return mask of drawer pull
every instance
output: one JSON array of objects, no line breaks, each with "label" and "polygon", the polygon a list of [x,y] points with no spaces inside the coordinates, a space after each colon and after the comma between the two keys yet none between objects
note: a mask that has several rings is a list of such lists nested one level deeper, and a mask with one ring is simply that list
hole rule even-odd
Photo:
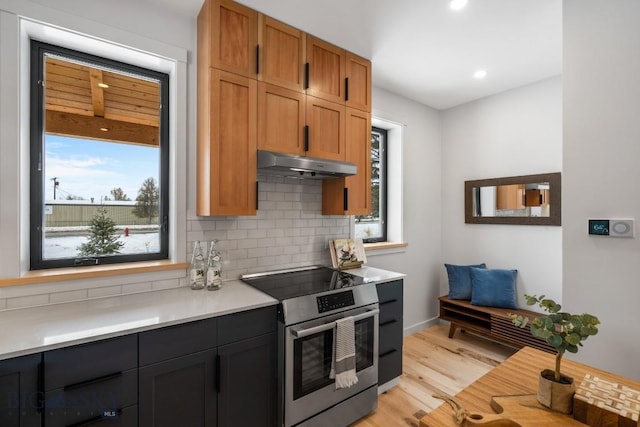
[{"label": "drawer pull", "polygon": [[380,355],[379,354],[379,358],[381,358],[389,355],[398,351],[397,349],[393,349],[391,350],[390,350]]},{"label": "drawer pull", "polygon": [[380,305],[390,304],[399,301],[396,299],[390,299],[392,300],[383,301],[379,302],[379,306]]},{"label": "drawer pull", "polygon": [[[67,427],[80,427],[92,425],[103,421],[107,421],[111,420],[117,417],[109,416],[105,416],[99,415],[94,417],[93,417],[83,421],[67,425]],[[122,409],[120,408],[116,410],[118,418],[122,413]]]},{"label": "drawer pull", "polygon": [[106,375],[92,379],[72,384],[64,386],[63,390],[68,391],[84,387],[98,383],[108,381],[122,376],[122,372],[118,372]]},{"label": "drawer pull", "polygon": [[395,319],[392,319],[382,323],[381,322],[379,326],[382,327],[386,326],[390,324],[396,323],[399,320]]}]

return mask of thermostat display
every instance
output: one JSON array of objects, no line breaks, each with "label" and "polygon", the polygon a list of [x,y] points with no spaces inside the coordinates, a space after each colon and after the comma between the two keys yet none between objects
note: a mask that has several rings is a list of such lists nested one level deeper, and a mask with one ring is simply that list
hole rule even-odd
[{"label": "thermostat display", "polygon": [[616,237],[634,237],[634,219],[589,219],[589,234],[592,235]]}]

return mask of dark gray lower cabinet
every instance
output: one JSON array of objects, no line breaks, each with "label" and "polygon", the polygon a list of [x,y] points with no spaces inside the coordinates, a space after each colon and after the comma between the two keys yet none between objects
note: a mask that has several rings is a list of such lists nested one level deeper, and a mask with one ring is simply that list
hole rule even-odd
[{"label": "dark gray lower cabinet", "polygon": [[378,384],[381,385],[401,375],[402,371],[403,320],[403,280],[397,280],[395,281],[377,284],[380,311],[379,316],[379,345]]},{"label": "dark gray lower cabinet", "polygon": [[139,412],[140,426],[166,427],[185,426],[203,426],[211,427],[216,426],[216,389],[215,366],[216,350],[208,350],[139,368]]},{"label": "dark gray lower cabinet", "polygon": [[24,356],[0,361],[0,427],[41,427],[41,420],[42,394],[39,390],[39,371],[42,355],[38,354]]},{"label": "dark gray lower cabinet", "polygon": [[276,335],[272,333],[219,347],[218,352],[220,368],[220,374],[218,400],[218,426],[257,426],[272,427],[276,425]]}]

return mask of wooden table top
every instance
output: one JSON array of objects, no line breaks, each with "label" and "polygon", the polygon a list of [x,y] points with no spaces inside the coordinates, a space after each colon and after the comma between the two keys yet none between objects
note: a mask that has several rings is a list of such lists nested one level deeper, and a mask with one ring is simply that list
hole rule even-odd
[{"label": "wooden table top", "polygon": [[[533,394],[537,393],[539,372],[544,369],[552,369],[555,365],[555,355],[547,353],[529,347],[525,347],[457,394],[453,399],[458,403],[472,413],[480,413],[491,414],[495,413],[490,405],[491,398],[495,396]],[[623,377],[564,358],[562,362],[562,370],[563,374],[573,377],[577,388],[586,373],[598,376],[609,381],[624,384],[634,389],[640,389],[640,382]],[[420,427],[435,427],[458,426],[455,421],[453,409],[445,403],[435,410],[428,414],[420,420]]]}]

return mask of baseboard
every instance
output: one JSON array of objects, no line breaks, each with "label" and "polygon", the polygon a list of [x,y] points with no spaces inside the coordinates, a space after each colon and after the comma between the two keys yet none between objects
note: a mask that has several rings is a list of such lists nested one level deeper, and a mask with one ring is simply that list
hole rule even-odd
[{"label": "baseboard", "polygon": [[403,336],[405,337],[413,334],[423,329],[433,326],[437,325],[439,319],[436,317],[431,319],[424,321],[418,323],[405,328],[404,328],[403,332]]}]

